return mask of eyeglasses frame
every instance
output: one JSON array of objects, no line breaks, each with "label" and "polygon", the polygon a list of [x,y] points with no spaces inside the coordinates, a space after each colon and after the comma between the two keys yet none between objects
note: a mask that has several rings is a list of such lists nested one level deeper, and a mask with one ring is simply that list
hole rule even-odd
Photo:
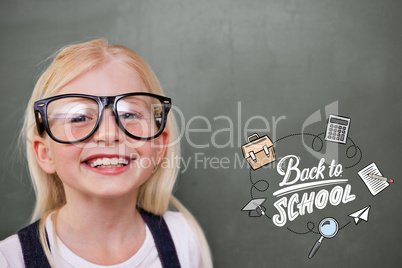
[{"label": "eyeglasses frame", "polygon": [[[130,137],[137,140],[150,140],[156,138],[162,134],[166,126],[167,116],[171,108],[171,99],[167,97],[147,92],[133,92],[114,96],[96,96],[84,94],[63,94],[39,100],[34,103],[34,109],[36,125],[39,135],[41,135],[46,131],[48,134],[54,141],[65,144],[73,144],[81,142],[92,136],[98,128],[102,120],[104,109],[108,107],[112,108],[116,123],[123,132]],[[69,97],[77,97],[89,99],[96,101],[98,105],[98,116],[96,124],[91,132],[83,138],[76,141],[63,141],[56,138],[52,133],[48,124],[47,109],[49,103],[58,99],[67,98]],[[117,102],[121,99],[129,96],[149,96],[158,99],[162,105],[162,117],[160,131],[153,136],[144,138],[133,135],[127,131],[121,123],[116,108]]]}]

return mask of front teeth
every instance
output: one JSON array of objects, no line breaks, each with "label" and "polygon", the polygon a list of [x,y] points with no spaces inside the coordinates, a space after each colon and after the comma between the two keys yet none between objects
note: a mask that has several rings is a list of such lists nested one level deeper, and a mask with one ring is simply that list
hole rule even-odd
[{"label": "front teeth", "polygon": [[124,165],[126,165],[130,162],[125,158],[119,158],[115,157],[113,158],[100,158],[90,163],[89,164],[90,167],[120,167]]}]

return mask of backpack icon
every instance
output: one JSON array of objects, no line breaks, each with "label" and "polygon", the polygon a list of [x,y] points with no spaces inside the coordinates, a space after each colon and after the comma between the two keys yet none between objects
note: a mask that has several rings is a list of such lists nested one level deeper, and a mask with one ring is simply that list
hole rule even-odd
[{"label": "backpack icon", "polygon": [[[254,170],[273,162],[276,160],[275,153],[272,142],[268,136],[259,137],[259,136],[256,132],[248,137],[248,143],[244,144],[242,148],[243,155],[248,162],[252,168]],[[253,141],[252,138],[256,138]]]}]

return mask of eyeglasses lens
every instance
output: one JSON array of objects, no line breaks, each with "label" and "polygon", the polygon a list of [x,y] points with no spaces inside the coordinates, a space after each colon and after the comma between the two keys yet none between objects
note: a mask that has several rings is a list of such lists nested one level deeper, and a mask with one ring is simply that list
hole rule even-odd
[{"label": "eyeglasses lens", "polygon": [[153,137],[161,131],[162,125],[162,115],[163,107],[159,99],[149,96],[130,96],[123,98],[118,101],[116,107],[118,113],[118,117],[120,122],[126,131],[133,135],[137,137],[144,138]]},{"label": "eyeglasses lens", "polygon": [[[96,126],[99,115],[98,103],[94,100],[80,97],[69,97],[55,100],[49,103],[47,109],[47,115],[49,128],[54,137],[61,141],[72,142],[88,138]],[[149,96],[127,96],[117,101],[116,107],[119,124],[130,134],[139,138],[149,138],[154,136],[162,130],[162,115],[163,107],[159,99]]]},{"label": "eyeglasses lens", "polygon": [[98,105],[96,101],[90,99],[75,97],[70,97],[68,98],[63,98],[55,100],[49,103],[47,109],[48,124],[51,132],[56,138],[62,141],[76,141],[84,138],[90,134],[94,128],[95,128],[98,116]]}]

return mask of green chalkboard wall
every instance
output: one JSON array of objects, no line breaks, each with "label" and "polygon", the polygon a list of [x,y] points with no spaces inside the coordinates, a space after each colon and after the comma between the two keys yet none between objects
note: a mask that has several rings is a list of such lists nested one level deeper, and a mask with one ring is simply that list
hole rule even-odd
[{"label": "green chalkboard wall", "polygon": [[[205,231],[217,267],[399,267],[402,260],[402,230],[402,200],[400,160],[402,121],[402,16],[402,2],[395,0],[230,0],[208,1],[161,0],[141,1],[52,1],[4,1],[0,1],[0,101],[1,124],[0,135],[1,152],[0,171],[0,239],[8,237],[28,222],[35,201],[25,162],[18,143],[18,136],[25,107],[37,78],[49,62],[44,60],[63,45],[103,37],[113,44],[122,44],[134,50],[149,63],[157,75],[166,94],[172,98],[182,133],[182,169],[176,186],[176,195],[195,215]],[[279,212],[273,204],[281,199],[274,194],[283,178],[277,169],[279,160],[288,154],[300,157],[300,169],[317,166],[321,157],[337,159],[343,168],[342,176],[333,179],[346,179],[355,200],[337,205],[328,204],[322,209],[315,208],[278,228],[268,217],[248,217],[248,212],[240,210],[253,198],[265,198],[266,216],[271,217]],[[247,136],[255,132],[269,136],[274,142],[277,161],[253,172],[243,157],[241,147],[247,143]],[[394,178],[395,182],[374,197],[357,173],[373,161],[385,176]],[[325,141],[324,134],[329,113],[351,118],[347,145]],[[317,227],[323,217],[335,217],[342,228],[334,238],[325,240],[314,258],[308,259],[308,253],[318,238]],[[370,204],[369,222],[355,223],[348,215]],[[304,191],[308,193],[325,189],[330,192],[334,185]],[[346,192],[346,184],[340,184],[338,190]],[[327,176],[330,162],[322,174]],[[304,192],[298,192],[299,204]],[[293,212],[298,211],[295,203]],[[286,196],[289,202],[292,194]]]}]

